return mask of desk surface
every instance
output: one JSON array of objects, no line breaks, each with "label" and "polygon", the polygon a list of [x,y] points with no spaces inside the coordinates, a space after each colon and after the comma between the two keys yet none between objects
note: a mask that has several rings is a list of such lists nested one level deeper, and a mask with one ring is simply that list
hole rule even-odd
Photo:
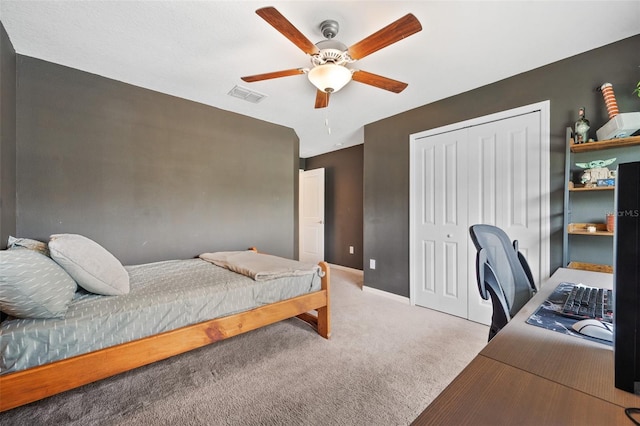
[{"label": "desk surface", "polygon": [[463,371],[421,414],[411,425],[569,425],[625,425],[629,423],[623,410],[618,406],[524,371],[486,357],[479,355]]},{"label": "desk surface", "polygon": [[[440,423],[463,424],[498,424],[502,423],[519,424],[533,423],[542,424],[556,423],[599,424],[598,419],[604,419],[609,424],[631,424],[624,414],[623,407],[640,407],[640,397],[614,388],[613,349],[609,346],[527,324],[526,320],[551,293],[560,282],[572,282],[599,287],[612,288],[612,278],[610,274],[565,269],[561,268],[541,286],[540,291],[491,341],[469,365],[429,406],[415,421],[415,425]],[[561,421],[563,413],[570,416],[567,422]]]}]

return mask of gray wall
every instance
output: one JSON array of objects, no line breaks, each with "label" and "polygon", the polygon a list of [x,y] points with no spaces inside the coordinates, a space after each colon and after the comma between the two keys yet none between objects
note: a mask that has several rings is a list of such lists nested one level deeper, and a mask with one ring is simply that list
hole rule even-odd
[{"label": "gray wall", "polygon": [[16,130],[16,54],[3,25],[0,21],[0,249],[4,249],[9,235],[15,234],[16,228]]},{"label": "gray wall", "polygon": [[640,50],[640,36],[636,36],[462,94],[429,104],[365,126],[364,163],[364,257],[366,267],[370,258],[377,259],[376,270],[365,268],[364,285],[404,296],[409,296],[409,135],[418,132],[546,100],[551,100],[551,152],[550,161],[551,209],[551,246],[550,263],[552,271],[561,266],[565,136],[565,129],[577,119],[577,108],[584,105],[593,130],[597,129],[607,121],[606,109],[601,94],[594,89],[605,82],[612,82],[621,112],[640,111],[640,100],[632,92],[640,77],[638,58]]},{"label": "gray wall", "polygon": [[206,251],[245,249],[253,245],[266,252],[291,258],[297,255],[297,213],[299,149],[298,137],[291,129],[36,59],[17,55],[17,232],[19,236],[47,240],[50,234],[67,232],[84,234],[102,244],[125,264],[192,257]]},{"label": "gray wall", "polygon": [[[306,170],[325,168],[325,260],[331,263],[362,270],[363,266],[363,156],[364,148],[362,144],[317,156],[308,158],[304,161]],[[354,246],[354,254],[349,254],[349,246]]]}]

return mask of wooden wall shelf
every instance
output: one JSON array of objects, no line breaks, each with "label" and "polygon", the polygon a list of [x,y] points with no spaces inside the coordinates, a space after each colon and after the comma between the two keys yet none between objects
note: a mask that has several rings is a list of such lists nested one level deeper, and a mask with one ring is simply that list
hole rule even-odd
[{"label": "wooden wall shelf", "polygon": [[[576,235],[603,236],[614,236],[613,232],[608,232],[605,223],[569,223],[567,231],[569,234]],[[588,229],[589,226],[596,226],[596,232],[589,232]]]},{"label": "wooden wall shelf", "polygon": [[573,186],[575,187],[571,187],[567,190],[574,192],[587,191],[608,191],[615,190],[615,186],[606,186],[586,187],[579,187]]},{"label": "wooden wall shelf", "polygon": [[593,142],[588,142],[580,144],[575,144],[573,138],[570,139],[570,150],[575,153],[580,152],[584,152],[607,149],[611,148],[620,147],[626,147],[636,145],[640,145],[640,136],[632,136],[634,137],[623,138],[608,140]]},{"label": "wooden wall shelf", "polygon": [[597,264],[582,262],[577,262],[573,261],[568,264],[566,268],[573,269],[584,270],[591,271],[609,273],[613,273],[613,268],[611,265]]}]

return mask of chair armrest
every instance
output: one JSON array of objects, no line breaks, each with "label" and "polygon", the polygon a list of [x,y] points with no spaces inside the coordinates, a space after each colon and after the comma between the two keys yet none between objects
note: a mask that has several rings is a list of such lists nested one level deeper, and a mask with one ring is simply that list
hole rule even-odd
[{"label": "chair armrest", "polygon": [[488,286],[490,292],[494,294],[502,306],[505,313],[508,318],[509,308],[502,287],[499,285],[497,276],[495,272],[488,262],[487,259],[486,249],[483,248],[478,250],[476,258],[476,272],[477,282],[480,294],[484,300],[488,300],[490,296],[487,287]]},{"label": "chair armrest", "polygon": [[533,294],[537,293],[537,288],[534,281],[530,267],[526,259],[519,250],[519,244],[517,240],[513,240],[513,245],[514,249],[517,254],[518,259],[526,275],[533,293]]},{"label": "chair armrest", "polygon": [[525,257],[519,252],[518,253],[518,258],[522,266],[529,281],[533,294],[537,294],[537,288],[534,281],[531,270],[527,261]]},{"label": "chair armrest", "polygon": [[478,288],[482,299],[486,300],[490,299],[486,289],[485,282],[485,269],[484,267],[487,263],[487,256],[484,248],[477,251],[476,260],[476,275]]},{"label": "chair armrest", "polygon": [[[492,303],[499,302],[503,308],[502,310],[506,318],[507,323],[511,319],[510,314],[510,308],[507,303],[506,298],[501,285],[499,284],[497,276],[495,272],[489,263],[485,261],[484,266],[484,280],[485,286],[488,286],[488,291],[492,294],[493,298]],[[494,310],[495,313],[495,307]]]}]

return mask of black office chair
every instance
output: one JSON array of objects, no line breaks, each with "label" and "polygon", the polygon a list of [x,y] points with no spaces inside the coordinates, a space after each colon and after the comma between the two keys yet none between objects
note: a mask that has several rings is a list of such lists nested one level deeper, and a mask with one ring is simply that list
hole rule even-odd
[{"label": "black office chair", "polygon": [[517,239],[512,244],[506,233],[498,227],[482,224],[476,224],[469,228],[471,238],[477,250],[476,263],[476,273],[478,286],[481,297],[487,301],[491,296],[493,310],[492,321],[489,333],[489,341],[497,334],[537,291],[530,268],[524,256],[519,252]]}]

